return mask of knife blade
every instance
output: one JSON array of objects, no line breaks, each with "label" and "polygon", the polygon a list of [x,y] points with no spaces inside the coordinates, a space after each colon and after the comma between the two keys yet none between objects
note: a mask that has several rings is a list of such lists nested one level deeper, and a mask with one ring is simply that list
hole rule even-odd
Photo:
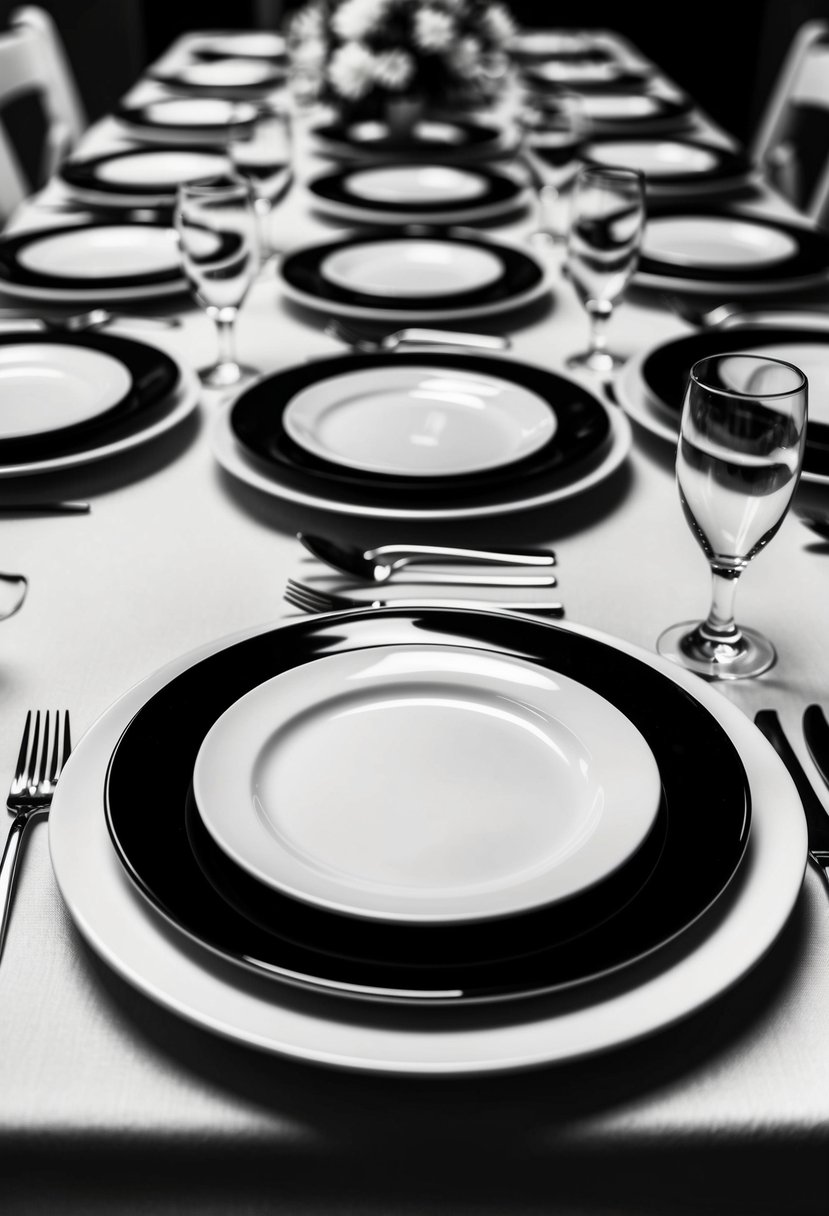
[{"label": "knife blade", "polygon": [[801,800],[807,825],[809,858],[813,865],[821,874],[829,888],[829,815],[786,736],[776,710],[761,710],[755,716],[755,723],[775,749],[787,768],[794,782]]}]

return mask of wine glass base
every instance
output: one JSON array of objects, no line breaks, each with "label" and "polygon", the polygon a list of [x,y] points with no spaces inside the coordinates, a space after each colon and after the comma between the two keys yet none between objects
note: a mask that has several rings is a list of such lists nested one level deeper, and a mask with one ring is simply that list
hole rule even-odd
[{"label": "wine glass base", "polygon": [[626,358],[616,355],[611,352],[605,351],[588,351],[570,356],[566,361],[566,367],[578,370],[586,370],[604,375],[615,373],[627,362]]},{"label": "wine glass base", "polygon": [[741,627],[739,642],[735,645],[722,642],[711,642],[700,633],[700,621],[690,621],[677,624],[664,631],[657,640],[656,650],[660,655],[697,674],[711,680],[733,680],[757,676],[768,670],[776,663],[777,653],[771,642],[761,634],[749,628]]},{"label": "wine glass base", "polygon": [[246,365],[233,362],[227,362],[214,365],[199,372],[199,378],[202,384],[211,388],[226,388],[235,386],[244,381],[259,375],[258,370]]}]

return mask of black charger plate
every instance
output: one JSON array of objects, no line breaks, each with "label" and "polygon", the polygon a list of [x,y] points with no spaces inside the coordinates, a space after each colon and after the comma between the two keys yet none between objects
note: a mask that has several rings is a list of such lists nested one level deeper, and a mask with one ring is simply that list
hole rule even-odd
[{"label": "black charger plate", "polygon": [[[484,167],[467,167],[465,171],[478,176],[484,190],[472,198],[445,198],[435,201],[408,199],[400,201],[367,197],[354,190],[351,180],[359,173],[366,172],[367,165],[322,174],[306,184],[313,199],[328,205],[333,213],[339,207],[345,212],[361,212],[392,221],[414,216],[427,222],[434,222],[434,218],[453,213],[463,214],[466,223],[478,215],[495,215],[519,206],[526,187],[510,176]],[[382,169],[411,167],[410,163],[397,161],[382,165]]]},{"label": "black charger plate", "polygon": [[77,189],[107,196],[130,196],[136,199],[166,197],[173,202],[176,192],[176,183],[166,179],[162,181],[113,181],[101,176],[100,169],[116,160],[146,156],[152,158],[165,155],[175,160],[183,155],[215,156],[216,164],[215,170],[207,170],[203,176],[218,177],[231,172],[231,166],[224,148],[197,144],[190,146],[178,146],[174,148],[134,148],[103,154],[96,157],[67,161],[59,171],[59,175],[66,184]]},{"label": "black charger plate", "polygon": [[[544,279],[544,270],[540,263],[521,250],[508,244],[454,234],[451,230],[435,229],[431,232],[395,234],[391,237],[388,232],[374,232],[306,247],[288,254],[281,264],[280,273],[285,284],[296,294],[295,298],[307,306],[323,309],[339,306],[374,314],[379,319],[405,313],[413,318],[470,311],[470,315],[482,308],[509,307],[540,287]],[[323,272],[324,263],[333,254],[342,250],[388,241],[442,241],[482,249],[500,259],[503,268],[497,278],[481,287],[437,296],[385,296],[351,290],[332,281]]]},{"label": "black charger plate", "polygon": [[345,159],[366,159],[424,161],[445,161],[456,162],[495,156],[505,150],[504,130],[498,125],[458,120],[453,116],[438,116],[416,125],[411,134],[399,134],[381,121],[352,121],[341,119],[316,125],[311,132],[325,155]]},{"label": "black charger plate", "polygon": [[[16,286],[70,292],[77,290],[88,293],[97,287],[109,290],[180,285],[182,291],[186,290],[186,281],[176,253],[170,268],[127,275],[108,275],[102,278],[73,276],[29,269],[19,256],[31,246],[58,236],[73,234],[80,236],[92,229],[123,228],[127,226],[124,221],[112,220],[79,225],[75,224],[46,229],[36,229],[12,235],[0,237],[0,287],[4,282]],[[166,225],[146,225],[153,228],[166,230]]]},{"label": "black charger plate", "polygon": [[[609,136],[592,140],[585,147],[583,157],[586,163],[600,167],[616,164],[622,165],[627,163],[622,156],[613,157],[614,146],[619,143],[664,143],[681,144],[692,152],[702,152],[712,157],[713,162],[708,168],[697,170],[680,168],[673,172],[644,172],[647,192],[656,194],[667,192],[695,192],[729,190],[744,185],[753,170],[752,163],[744,153],[694,139],[655,135],[651,137],[624,136]],[[597,156],[591,150],[611,149],[611,155]]]},{"label": "black charger plate", "polygon": [[[555,480],[572,476],[587,460],[600,453],[610,436],[608,411],[593,393],[575,381],[542,368],[494,356],[478,356],[441,351],[340,356],[292,367],[265,377],[240,394],[230,411],[230,425],[237,439],[254,458],[278,469],[280,481],[300,491],[319,493],[321,488],[367,505],[385,507],[418,503],[435,508],[475,503],[519,482],[529,498],[548,490]],[[528,456],[499,468],[441,477],[409,477],[352,469],[321,459],[295,442],[284,428],[284,414],[296,394],[311,385],[342,374],[380,367],[403,367],[412,365],[449,367],[511,381],[531,391],[549,403],[557,418],[557,430],[546,444]]]},{"label": "black charger plate", "polygon": [[[127,873],[146,898],[181,930],[231,962],[292,983],[350,996],[402,1001],[455,1002],[506,999],[580,984],[627,966],[669,942],[701,916],[727,887],[744,854],[750,823],[749,785],[739,756],[724,730],[692,695],[666,675],[602,641],[546,623],[486,610],[392,609],[356,611],[303,619],[232,645],[192,666],[158,691],[133,718],[115,748],[106,778],[106,817],[112,840]],[[658,762],[666,807],[626,890],[616,892],[617,907],[609,908],[596,887],[598,922],[590,926],[586,901],[575,938],[560,909],[454,927],[377,926],[268,895],[254,907],[206,861],[190,801],[193,766],[204,736],[225,709],[266,679],[329,655],[368,647],[427,643],[468,646],[527,659],[582,682],[615,704],[644,735]]]},{"label": "black charger plate", "polygon": [[[666,343],[652,351],[643,361],[641,375],[648,392],[666,413],[674,417],[678,431],[685,392],[691,368],[698,360],[711,355],[736,351],[761,354],[769,348],[785,344],[807,343],[824,347],[829,363],[829,331],[785,326],[776,327],[766,326],[758,327],[728,327],[721,331],[706,331],[687,335]],[[829,476],[829,425],[809,419],[807,423],[807,440],[803,467],[805,472]]]},{"label": "black charger plate", "polygon": [[179,367],[172,358],[157,348],[123,337],[99,333],[19,332],[0,334],[0,346],[21,345],[55,345],[98,350],[118,360],[130,373],[132,384],[128,392],[107,411],[87,420],[36,435],[0,439],[0,462],[23,464],[30,461],[58,457],[86,450],[92,442],[99,443],[105,438],[114,440],[132,430],[136,420],[171,395],[179,380]]}]

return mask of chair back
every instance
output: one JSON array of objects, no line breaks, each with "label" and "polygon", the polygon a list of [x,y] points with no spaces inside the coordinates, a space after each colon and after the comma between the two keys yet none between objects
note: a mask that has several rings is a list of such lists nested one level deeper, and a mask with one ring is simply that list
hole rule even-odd
[{"label": "chair back", "polygon": [[793,39],[761,117],[749,150],[753,160],[772,184],[812,220],[821,224],[829,224],[829,21],[819,19],[804,22]]},{"label": "chair back", "polygon": [[36,6],[24,6],[11,12],[9,30],[0,33],[0,120],[5,105],[32,93],[40,98],[46,125],[45,141],[37,181],[30,181],[8,132],[0,122],[0,216],[6,219],[25,197],[48,179],[75,144],[87,125],[85,110],[57,30],[50,15]]}]

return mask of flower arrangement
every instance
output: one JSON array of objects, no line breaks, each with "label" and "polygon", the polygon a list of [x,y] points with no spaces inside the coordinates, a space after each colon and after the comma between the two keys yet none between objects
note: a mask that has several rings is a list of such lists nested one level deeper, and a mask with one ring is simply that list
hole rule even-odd
[{"label": "flower arrangement", "polygon": [[316,73],[320,98],[346,108],[368,110],[394,96],[415,98],[431,106],[447,106],[460,101],[492,101],[503,83],[508,59],[508,47],[516,31],[510,12],[500,0],[310,0],[291,20],[287,34],[295,65],[307,74]]}]

